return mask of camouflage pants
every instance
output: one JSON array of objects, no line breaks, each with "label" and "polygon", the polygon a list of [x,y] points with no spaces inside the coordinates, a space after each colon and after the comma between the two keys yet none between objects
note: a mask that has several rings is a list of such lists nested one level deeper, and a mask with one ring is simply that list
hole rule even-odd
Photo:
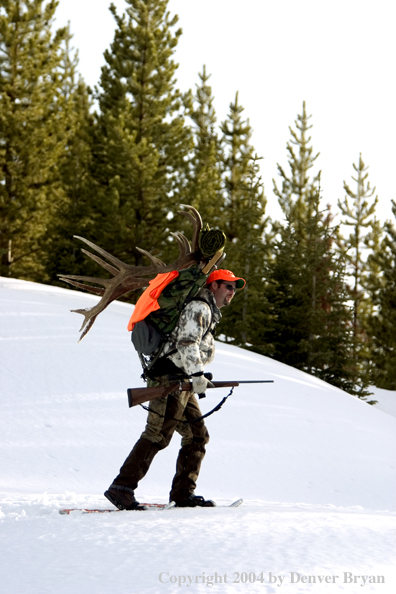
[{"label": "camouflage pants", "polygon": [[184,424],[183,421],[191,421],[200,417],[201,413],[196,396],[193,392],[177,392],[150,402],[150,408],[145,429],[121,468],[118,477],[112,482],[116,484],[136,489],[140,480],[145,476],[157,452],[168,446],[175,431],[182,435],[181,446],[176,465],[176,473],[173,480],[170,495],[170,500],[177,501],[184,499],[194,492],[202,461],[205,455],[205,447],[209,440],[209,434],[203,420]]}]

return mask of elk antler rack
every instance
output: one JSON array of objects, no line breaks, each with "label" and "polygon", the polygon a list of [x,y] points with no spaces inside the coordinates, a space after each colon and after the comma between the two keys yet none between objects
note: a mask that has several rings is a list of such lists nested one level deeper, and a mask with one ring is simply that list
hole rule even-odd
[{"label": "elk antler rack", "polygon": [[99,254],[101,257],[82,248],[84,253],[113,275],[113,278],[107,279],[74,275],[58,275],[62,281],[79,288],[101,296],[100,301],[94,306],[89,308],[72,310],[72,311],[84,315],[84,320],[80,330],[81,334],[80,341],[89,331],[98,315],[113,301],[134,290],[147,287],[149,282],[158,274],[184,269],[200,262],[203,258],[198,245],[199,234],[202,227],[202,220],[200,214],[194,207],[187,205],[181,205],[189,210],[179,212],[189,218],[193,225],[193,237],[191,245],[185,236],[181,232],[171,233],[178,243],[179,247],[179,256],[175,261],[168,265],[145,250],[136,248],[151,261],[151,266],[135,266],[126,264],[87,239],[78,236],[74,236],[82,241]]}]

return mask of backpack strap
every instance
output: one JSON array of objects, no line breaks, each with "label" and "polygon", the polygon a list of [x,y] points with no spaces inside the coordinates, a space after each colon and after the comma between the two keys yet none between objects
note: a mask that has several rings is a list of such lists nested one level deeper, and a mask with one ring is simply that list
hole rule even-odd
[{"label": "backpack strap", "polygon": [[[172,349],[163,356],[162,352],[165,342],[164,338],[157,352],[149,362],[139,355],[143,369],[143,379],[149,378],[155,380],[154,372],[155,374],[158,369],[158,375],[164,375],[170,373],[173,375],[183,374],[183,370],[179,369],[173,362],[168,359],[168,357],[176,353],[177,349]],[[214,335],[215,325],[212,329],[213,317],[213,313],[210,304],[203,297],[193,297],[184,303],[183,311],[187,305],[193,301],[199,301],[205,303],[209,309],[211,318],[209,324],[209,326],[202,338],[205,338],[210,331]],[[163,368],[166,364],[167,369]]]},{"label": "backpack strap", "polygon": [[195,301],[199,301],[205,303],[208,307],[210,311],[210,315],[211,317],[208,329],[204,334],[202,338],[205,338],[210,331],[213,335],[215,330],[216,324],[213,329],[211,328],[213,320],[213,314],[212,309],[209,303],[203,298],[198,296],[193,298],[188,302]]}]

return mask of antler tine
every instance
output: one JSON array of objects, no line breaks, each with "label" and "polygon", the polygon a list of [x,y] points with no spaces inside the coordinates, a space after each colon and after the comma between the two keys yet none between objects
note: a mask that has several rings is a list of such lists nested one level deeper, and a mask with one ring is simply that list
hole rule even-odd
[{"label": "antler tine", "polygon": [[81,342],[92,326],[98,314],[92,316],[91,309],[92,308],[88,308],[86,309],[81,309],[71,310],[71,312],[75,313],[79,313],[83,315],[84,316],[84,320],[82,325],[79,332],[83,331],[80,337],[78,342]]},{"label": "antler tine", "polygon": [[[92,242],[80,236],[75,235],[74,237],[84,242],[85,243],[115,265],[119,270],[124,269],[126,265],[120,260],[110,254]],[[89,252],[85,252],[89,257],[94,256]]]},{"label": "antler tine", "polygon": [[166,265],[163,261],[158,258],[154,256],[149,252],[141,248],[137,247],[136,248],[137,250],[148,257],[152,263],[156,266],[163,267],[167,266]]},{"label": "antler tine", "polygon": [[202,220],[201,216],[197,210],[193,207],[191,205],[187,205],[181,204],[182,207],[187,208],[189,212],[179,211],[180,213],[189,218],[193,225],[193,228],[192,251],[196,251],[199,247],[198,238],[200,232],[202,228]]},{"label": "antler tine", "polygon": [[77,287],[81,289],[86,290],[93,293],[97,295],[102,295],[104,294],[104,290],[103,288],[95,287],[91,285],[86,285],[82,283],[71,280],[64,276],[58,275],[60,280],[69,284]]},{"label": "antler tine", "polygon": [[[94,279],[90,277],[79,277],[75,276],[74,279],[82,278],[84,280],[92,282],[94,281],[101,282],[105,286],[104,290],[94,287],[78,283],[64,277],[65,281],[85,289],[91,292],[101,295],[101,299],[95,306],[88,308],[71,310],[84,316],[84,321],[79,332],[83,331],[79,341],[86,335],[92,326],[97,316],[112,302],[116,299],[133,290],[145,287],[148,283],[148,279],[131,275],[129,270],[119,272],[118,277],[110,279]],[[152,267],[143,267],[141,273],[146,274],[150,273],[151,279],[158,272],[158,268]]]},{"label": "antler tine", "polygon": [[[110,286],[113,279],[108,279],[95,277],[91,277],[78,275],[68,275],[60,274],[61,280],[66,280],[66,282],[77,281],[82,281],[101,285],[104,287]],[[91,287],[89,288],[95,288],[93,287],[89,286]],[[69,280],[66,279],[71,279]]]},{"label": "antler tine", "polygon": [[86,255],[95,261],[104,268],[108,271],[114,276],[119,273],[119,270],[110,264],[106,262],[102,259],[88,251],[84,249],[80,250]]},{"label": "antler tine", "polygon": [[[91,317],[87,325],[82,333],[78,342],[81,342],[82,338],[83,339],[90,329],[95,321],[98,314],[94,315],[96,316]],[[77,309],[76,311],[78,311]],[[84,323],[85,325],[85,322]]]},{"label": "antler tine", "polygon": [[182,233],[178,232],[171,232],[170,234],[176,239],[179,245],[180,252],[180,256],[184,256],[190,253],[191,253],[191,246],[189,242],[185,236]]}]

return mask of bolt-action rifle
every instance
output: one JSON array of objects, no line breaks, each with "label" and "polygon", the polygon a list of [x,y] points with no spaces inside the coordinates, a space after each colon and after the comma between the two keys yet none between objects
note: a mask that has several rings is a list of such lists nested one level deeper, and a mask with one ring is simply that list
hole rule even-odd
[{"label": "bolt-action rifle", "polygon": [[[192,382],[180,381],[177,383],[167,386],[132,388],[127,389],[129,407],[131,407],[168,395],[173,392],[191,391],[192,387]],[[209,374],[205,374],[205,377],[210,380],[214,388],[238,387],[241,384],[270,383],[273,383],[273,380],[258,380],[236,381],[211,381]]]}]

